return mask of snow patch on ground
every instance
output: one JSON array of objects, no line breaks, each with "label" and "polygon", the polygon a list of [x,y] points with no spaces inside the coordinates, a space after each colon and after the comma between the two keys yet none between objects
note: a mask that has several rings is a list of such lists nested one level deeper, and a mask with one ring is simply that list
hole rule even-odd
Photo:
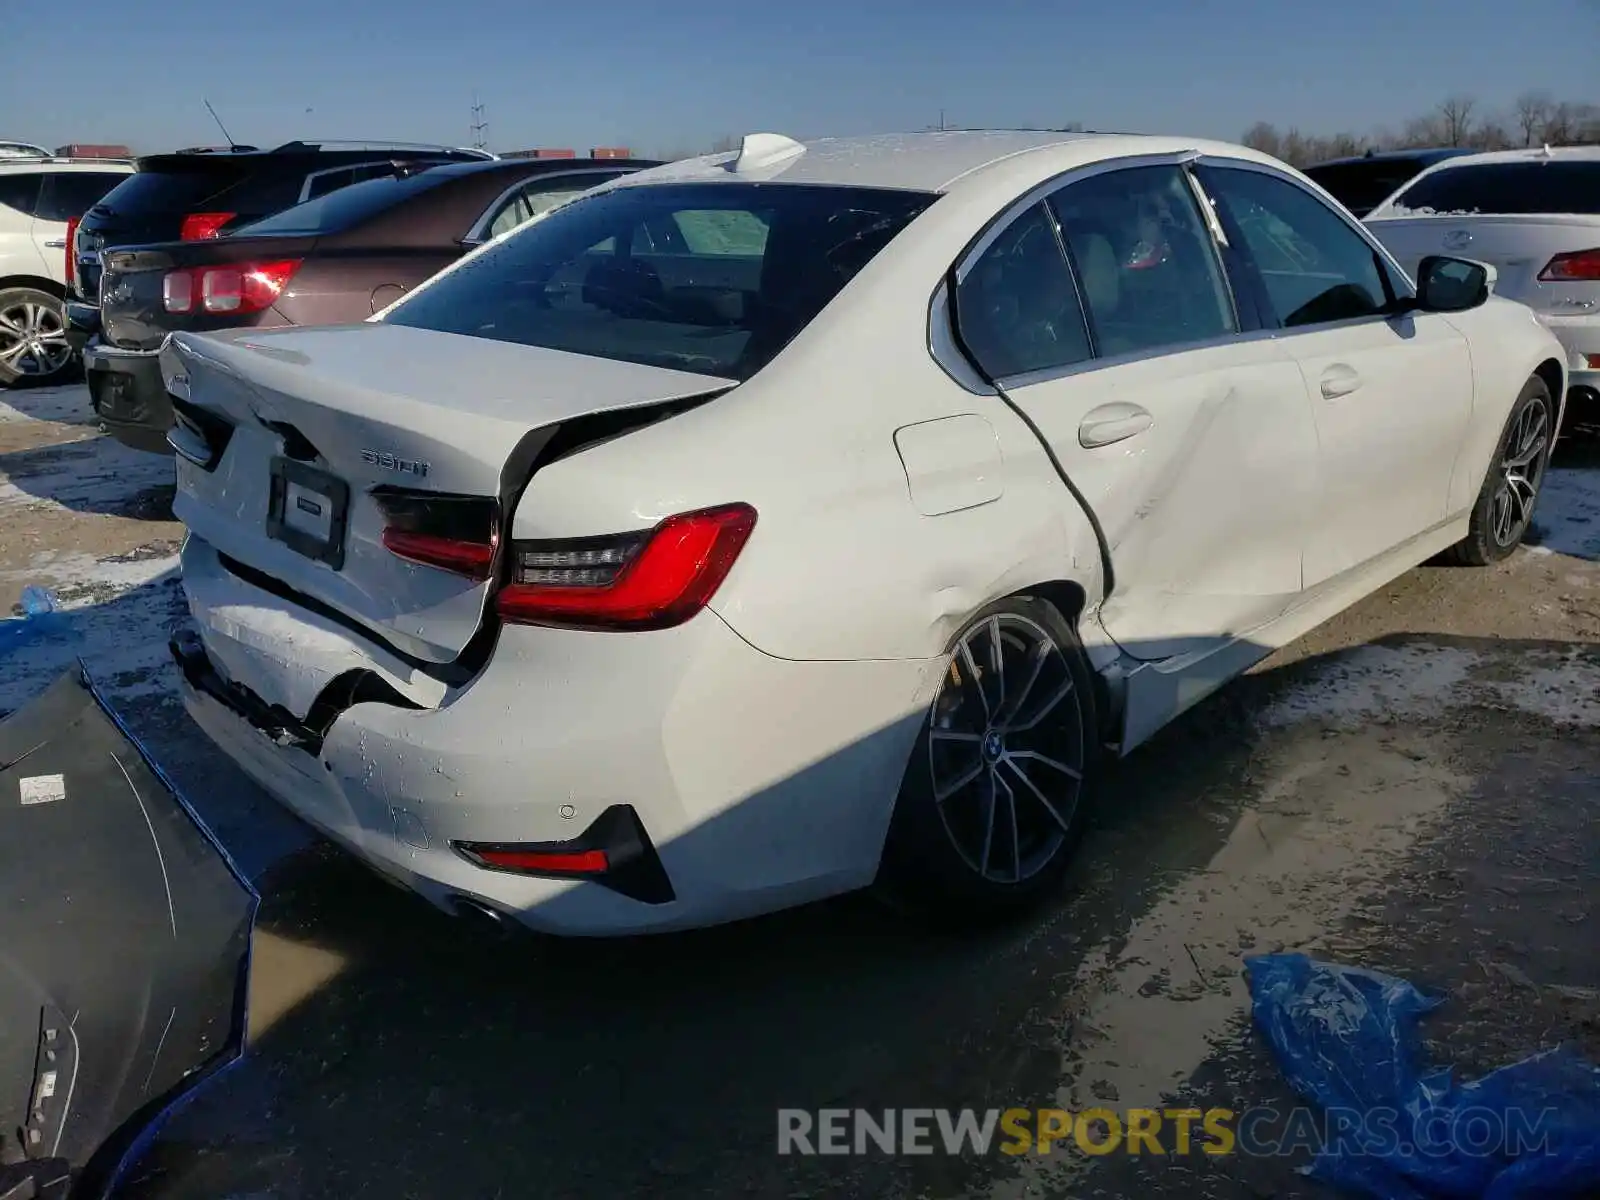
[{"label": "snow patch on ground", "polygon": [[1311,720],[1341,726],[1388,722],[1409,722],[1437,717],[1453,708],[1476,706],[1520,711],[1566,725],[1600,726],[1600,663],[1578,651],[1547,654],[1532,650],[1511,679],[1495,672],[1489,656],[1468,648],[1428,645],[1384,646],[1370,645],[1356,648],[1323,665],[1267,705],[1257,717],[1262,728],[1280,728]]},{"label": "snow patch on ground", "polygon": [[86,384],[72,384],[67,386],[0,391],[0,425],[10,424],[47,423],[74,425],[95,425],[97,421]]},{"label": "snow patch on ground", "polygon": [[1600,561],[1600,468],[1553,468],[1548,470],[1542,485],[1528,548],[1534,554],[1559,554],[1592,561]]},{"label": "snow patch on ground", "polygon": [[6,480],[0,481],[0,516],[19,510],[58,506],[86,513],[153,517],[159,513],[138,511],[145,496],[159,490],[168,492],[176,486],[173,458],[130,449],[105,435],[24,452],[8,467]]},{"label": "snow patch on ground", "polygon": [[100,558],[80,552],[45,551],[34,554],[25,569],[0,570],[0,579],[36,584],[53,591],[62,609],[81,609],[155,582],[177,572],[179,561],[175,542],[157,542],[123,555]]}]

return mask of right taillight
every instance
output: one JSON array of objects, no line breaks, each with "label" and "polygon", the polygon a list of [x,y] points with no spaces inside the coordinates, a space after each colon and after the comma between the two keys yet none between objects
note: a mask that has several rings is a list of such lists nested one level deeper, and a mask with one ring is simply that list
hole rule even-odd
[{"label": "right taillight", "polygon": [[185,215],[180,228],[180,240],[189,241],[214,239],[220,236],[222,228],[238,215],[232,212],[202,212]]},{"label": "right taillight", "polygon": [[607,630],[663,629],[684,623],[706,606],[732,568],[756,523],[756,511],[748,504],[731,504],[668,517],[650,530],[592,538],[513,542],[511,576],[496,598],[497,611],[506,622]]},{"label": "right taillight", "polygon": [[280,260],[267,262],[242,262],[178,269],[167,273],[163,279],[163,307],[168,313],[181,314],[193,313],[249,315],[263,311],[272,305],[283,292],[301,264],[301,260]]},{"label": "right taillight", "polygon": [[1590,249],[1559,254],[1552,258],[1538,275],[1539,281],[1552,282],[1600,282],[1600,248]]},{"label": "right taillight", "polygon": [[67,222],[65,241],[66,248],[65,263],[65,284],[69,290],[74,287],[76,280],[76,236],[80,221],[79,217],[70,217]]}]

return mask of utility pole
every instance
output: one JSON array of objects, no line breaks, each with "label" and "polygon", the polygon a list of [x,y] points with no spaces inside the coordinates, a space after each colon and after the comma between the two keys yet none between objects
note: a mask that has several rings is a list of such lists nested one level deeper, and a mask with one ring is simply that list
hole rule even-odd
[{"label": "utility pole", "polygon": [[472,146],[477,149],[486,150],[485,130],[489,127],[484,119],[485,108],[475,94],[471,112],[473,120],[470,129],[472,137]]},{"label": "utility pole", "polygon": [[946,127],[945,118],[945,110],[941,108],[939,118],[939,131],[945,131]]}]

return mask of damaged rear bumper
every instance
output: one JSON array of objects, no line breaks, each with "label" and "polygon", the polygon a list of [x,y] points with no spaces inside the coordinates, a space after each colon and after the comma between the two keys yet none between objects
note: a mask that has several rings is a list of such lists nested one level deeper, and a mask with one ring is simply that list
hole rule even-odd
[{"label": "damaged rear bumper", "polygon": [[[209,736],[285,807],[388,877],[448,911],[485,908],[541,931],[589,937],[672,930],[733,920],[866,886],[874,877],[898,785],[939,665],[900,661],[793,662],[754,649],[710,611],[679,627],[636,636],[506,625],[483,671],[458,687],[427,680],[375,643],[229,571],[214,551],[192,532],[184,550],[184,585],[197,632],[174,643],[188,712]],[[565,854],[597,847],[603,839],[607,861],[651,864],[602,879],[495,869],[480,852],[486,846]],[[388,700],[337,691],[359,677],[391,693]]]}]

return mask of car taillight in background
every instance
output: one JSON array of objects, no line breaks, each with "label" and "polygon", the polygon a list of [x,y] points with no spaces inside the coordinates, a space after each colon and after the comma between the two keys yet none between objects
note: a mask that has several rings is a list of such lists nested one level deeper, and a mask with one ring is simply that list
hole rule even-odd
[{"label": "car taillight in background", "polygon": [[1554,282],[1600,282],[1600,248],[1558,254],[1552,258],[1538,276],[1539,281]]},{"label": "car taillight in background", "polygon": [[70,290],[74,288],[76,276],[76,235],[80,221],[80,217],[72,217],[67,220],[65,240],[65,285]]},{"label": "car taillight in background", "polygon": [[183,220],[180,233],[181,240],[189,241],[214,239],[220,236],[220,230],[238,214],[230,212],[203,212],[188,214]]},{"label": "car taillight in background", "polygon": [[495,599],[498,613],[506,622],[607,630],[663,629],[684,623],[705,607],[728,574],[754,527],[757,514],[748,504],[732,504],[669,517],[648,531],[592,538],[513,542],[511,578]]},{"label": "car taillight in background", "polygon": [[163,306],[167,312],[178,314],[194,313],[247,315],[260,312],[271,306],[282,293],[300,265],[300,259],[268,262],[246,262],[180,269],[167,273],[163,280]]}]

